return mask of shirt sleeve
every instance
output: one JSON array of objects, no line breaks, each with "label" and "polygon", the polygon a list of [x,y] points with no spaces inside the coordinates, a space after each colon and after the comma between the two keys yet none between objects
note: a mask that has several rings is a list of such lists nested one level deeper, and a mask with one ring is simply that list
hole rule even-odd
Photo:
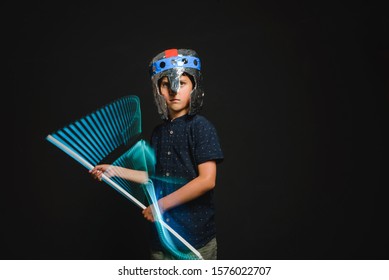
[{"label": "shirt sleeve", "polygon": [[194,133],[195,139],[195,150],[194,155],[196,163],[199,164],[209,161],[213,160],[219,163],[223,161],[224,157],[219,140],[216,129],[209,121],[204,118],[200,118],[198,122],[195,125],[194,129],[195,129]]}]

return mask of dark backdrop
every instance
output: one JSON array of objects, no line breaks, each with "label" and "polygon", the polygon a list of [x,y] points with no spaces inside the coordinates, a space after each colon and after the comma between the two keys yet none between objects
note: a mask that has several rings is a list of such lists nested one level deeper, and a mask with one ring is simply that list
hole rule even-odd
[{"label": "dark backdrop", "polygon": [[147,65],[153,56],[167,48],[194,48],[202,58],[206,98],[202,113],[216,125],[226,160],[219,166],[216,191],[219,259],[387,259],[389,254],[387,221],[388,213],[388,121],[389,85],[388,10],[377,4],[330,4],[326,1],[301,2],[235,1],[212,0],[203,2],[170,1],[157,3],[150,1],[120,5],[113,2],[81,4],[43,2],[17,3],[11,7],[3,5],[5,36],[4,45],[9,47],[5,55],[10,88],[3,87],[3,96],[12,96],[12,107],[3,99],[3,139],[11,141],[11,145],[4,145],[3,168],[0,255],[2,259],[148,259],[147,223],[142,217],[138,208],[108,186],[92,180],[83,167],[45,140],[46,135],[116,99],[129,94],[139,95],[141,101],[143,137],[147,140],[154,125],[160,121],[153,103]]}]

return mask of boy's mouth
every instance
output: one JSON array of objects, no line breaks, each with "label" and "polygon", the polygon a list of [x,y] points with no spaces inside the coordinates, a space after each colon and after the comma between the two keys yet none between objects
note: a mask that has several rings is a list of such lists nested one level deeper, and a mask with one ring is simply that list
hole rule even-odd
[{"label": "boy's mouth", "polygon": [[170,102],[179,101],[181,100],[179,99],[170,99]]}]

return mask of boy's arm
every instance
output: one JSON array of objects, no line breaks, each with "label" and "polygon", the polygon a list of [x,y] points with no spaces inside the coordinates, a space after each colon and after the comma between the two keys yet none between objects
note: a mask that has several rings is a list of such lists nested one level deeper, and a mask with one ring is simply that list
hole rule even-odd
[{"label": "boy's arm", "polygon": [[198,165],[199,176],[195,178],[176,191],[164,197],[159,200],[159,204],[160,208],[163,212],[192,200],[198,197],[211,190],[215,187],[216,177],[216,161],[208,161]]},{"label": "boy's arm", "polygon": [[109,177],[113,177],[115,176],[123,178],[123,179],[137,183],[143,183],[147,182],[148,178],[148,176],[147,172],[143,171],[126,168],[118,166],[115,166],[107,164],[96,165],[92,170],[89,171],[94,178],[100,180],[101,182],[102,178],[103,173],[104,174]]},{"label": "boy's arm", "polygon": [[[179,189],[172,193],[160,199],[158,202],[159,207],[162,213],[170,209],[185,203],[194,199],[213,189],[215,187],[216,179],[216,161],[208,161],[198,165],[199,176],[190,181]],[[154,220],[150,206],[142,211],[145,218],[150,221],[154,221]]]}]

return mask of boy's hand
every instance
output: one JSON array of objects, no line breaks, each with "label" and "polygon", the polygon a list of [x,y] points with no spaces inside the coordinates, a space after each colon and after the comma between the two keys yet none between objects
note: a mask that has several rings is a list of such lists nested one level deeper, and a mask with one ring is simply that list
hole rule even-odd
[{"label": "boy's hand", "polygon": [[[143,216],[149,221],[151,222],[155,222],[155,219],[153,215],[153,211],[152,207],[154,207],[154,204],[153,204],[149,206],[142,211]],[[161,200],[158,201],[159,209],[159,210],[162,216],[164,210],[163,209],[162,205]]]},{"label": "boy's hand", "polygon": [[153,206],[151,205],[149,206],[142,211],[142,213],[145,219],[146,219],[151,222],[154,222],[154,218],[151,207]]},{"label": "boy's hand", "polygon": [[102,179],[102,175],[109,169],[111,165],[107,164],[102,164],[100,165],[96,165],[93,169],[89,170],[89,172],[92,176],[93,178],[98,180],[101,181]]}]

